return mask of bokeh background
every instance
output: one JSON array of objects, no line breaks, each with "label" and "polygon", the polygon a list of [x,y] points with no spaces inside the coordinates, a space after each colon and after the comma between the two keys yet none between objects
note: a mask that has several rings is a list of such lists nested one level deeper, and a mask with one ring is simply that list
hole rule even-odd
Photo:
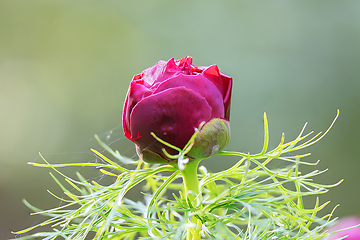
[{"label": "bokeh background", "polygon": [[[360,214],[359,168],[360,124],[360,0],[283,1],[209,0],[184,1],[150,0],[127,1],[117,0],[98,1],[90,0],[71,1],[67,0],[0,0],[0,240],[14,237],[9,230],[20,230],[40,222],[44,218],[37,216],[29,216],[30,211],[22,202],[23,198],[42,209],[59,206],[59,201],[45,191],[49,190],[60,195],[61,191],[49,175],[49,169],[37,168],[26,164],[30,161],[41,162],[38,152],[42,153],[47,160],[53,163],[76,162],[93,162],[95,158],[89,151],[90,146],[101,150],[93,136],[97,134],[114,148],[129,157],[136,157],[132,143],[123,137],[120,123],[122,106],[131,77],[160,60],[177,59],[191,54],[195,65],[218,64],[221,71],[233,77],[234,82],[231,119],[232,139],[227,149],[256,153],[261,150],[263,134],[263,112],[267,112],[270,125],[270,144],[275,147],[284,131],[288,140],[295,138],[305,122],[309,122],[307,130],[324,131],[336,115],[336,109],[340,109],[340,118],[326,137],[310,149],[313,154],[307,160],[313,162],[321,159],[318,169],[330,169],[315,180],[322,183],[334,183],[343,178],[345,182],[319,198],[322,202],[331,201],[324,214],[339,203],[340,207],[335,212],[336,216]],[[96,169],[73,168],[63,170],[67,175],[74,176],[77,170],[94,180],[99,180],[102,174]],[[212,171],[233,164],[235,159],[219,162],[217,157],[203,162]]]}]

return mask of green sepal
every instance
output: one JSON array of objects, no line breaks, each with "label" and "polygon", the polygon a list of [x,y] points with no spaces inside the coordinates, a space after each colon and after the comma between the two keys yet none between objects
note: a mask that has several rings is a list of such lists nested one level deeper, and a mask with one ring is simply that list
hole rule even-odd
[{"label": "green sepal", "polygon": [[139,157],[139,158],[148,163],[153,164],[163,163],[164,164],[168,163],[165,159],[158,154],[150,150],[146,149],[140,149],[136,144],[136,151]]},{"label": "green sepal", "polygon": [[195,139],[194,144],[191,149],[186,155],[193,159],[202,159],[207,158],[217,153],[225,148],[228,144],[230,140],[230,128],[229,121],[223,119],[217,118],[213,118],[208,122],[202,125]]}]

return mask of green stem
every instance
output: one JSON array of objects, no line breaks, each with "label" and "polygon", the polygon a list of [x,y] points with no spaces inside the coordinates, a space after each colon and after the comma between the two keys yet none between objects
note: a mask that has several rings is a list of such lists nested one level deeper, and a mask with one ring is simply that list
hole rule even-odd
[{"label": "green stem", "polygon": [[[198,179],[197,172],[198,165],[201,160],[193,160],[185,165],[185,169],[181,171],[181,173],[183,178],[185,194],[185,198],[189,200],[192,205],[193,206],[197,206],[196,202],[195,197],[193,194],[187,194],[190,190],[197,195],[199,194],[199,183]],[[187,232],[187,240],[196,240],[201,239],[201,233],[200,235],[201,225],[201,221],[194,216],[192,216],[190,220],[194,223],[196,223],[196,227],[188,227]]]}]

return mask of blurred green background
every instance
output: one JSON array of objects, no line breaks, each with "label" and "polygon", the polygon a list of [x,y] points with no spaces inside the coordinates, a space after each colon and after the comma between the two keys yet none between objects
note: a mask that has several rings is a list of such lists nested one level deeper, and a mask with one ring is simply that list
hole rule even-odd
[{"label": "blurred green background", "polygon": [[[59,201],[46,192],[47,189],[61,195],[61,191],[48,174],[50,170],[27,165],[28,161],[42,162],[37,152],[42,153],[47,160],[53,163],[76,162],[91,162],[97,160],[89,151],[90,146],[101,150],[93,137],[94,133],[128,157],[136,157],[132,143],[123,137],[121,126],[121,114],[122,106],[131,77],[160,60],[177,59],[191,54],[195,65],[218,64],[220,70],[234,79],[231,121],[232,139],[227,149],[254,153],[261,150],[263,134],[262,125],[263,112],[267,112],[270,125],[271,144],[275,147],[284,131],[288,140],[295,138],[305,121],[309,122],[307,130],[325,131],[336,114],[336,109],[340,108],[340,117],[328,135],[311,149],[313,155],[306,160],[313,162],[320,159],[319,169],[330,169],[315,180],[322,183],[334,183],[343,178],[345,182],[319,198],[323,202],[332,200],[324,215],[339,202],[340,206],[334,214],[338,216],[360,214],[359,167],[360,119],[360,0],[285,1],[205,0],[189,1],[144,0],[134,1],[109,0],[105,1],[35,0],[26,1],[12,0],[0,0],[0,224],[0,240],[12,237],[9,230],[18,230],[34,225],[44,219],[40,216],[29,216],[30,211],[22,203],[23,198],[41,209],[59,206]],[[100,172],[95,169],[72,168],[62,170],[72,177],[78,170],[97,182],[102,178]],[[203,162],[211,171],[229,166],[237,159],[230,158],[220,164],[217,157]]]}]

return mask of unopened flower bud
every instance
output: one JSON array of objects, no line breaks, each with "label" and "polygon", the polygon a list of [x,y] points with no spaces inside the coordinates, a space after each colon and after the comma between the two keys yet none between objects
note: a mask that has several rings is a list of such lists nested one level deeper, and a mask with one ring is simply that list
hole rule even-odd
[{"label": "unopened flower bud", "polygon": [[[217,66],[199,67],[192,65],[192,57],[186,57],[179,60],[159,61],[156,65],[145,70],[140,74],[134,76],[131,82],[124,106],[122,123],[125,136],[137,145],[139,155],[144,161],[152,163],[169,163],[175,161],[168,156],[178,154],[178,150],[165,145],[153,137],[151,133],[180,150],[184,148],[201,123],[206,122],[201,128],[194,147],[189,156],[193,158],[198,157],[202,158],[207,157],[221,150],[228,141],[229,132],[224,125],[229,120],[232,83],[232,78],[220,72]],[[217,128],[220,132],[216,133]]]},{"label": "unopened flower bud", "polygon": [[207,158],[217,153],[223,149],[229,143],[230,137],[230,130],[229,121],[223,119],[217,118],[212,118],[209,122],[205,123],[199,131],[195,139],[195,143],[191,149],[186,155],[190,157],[196,159],[200,159]]}]

